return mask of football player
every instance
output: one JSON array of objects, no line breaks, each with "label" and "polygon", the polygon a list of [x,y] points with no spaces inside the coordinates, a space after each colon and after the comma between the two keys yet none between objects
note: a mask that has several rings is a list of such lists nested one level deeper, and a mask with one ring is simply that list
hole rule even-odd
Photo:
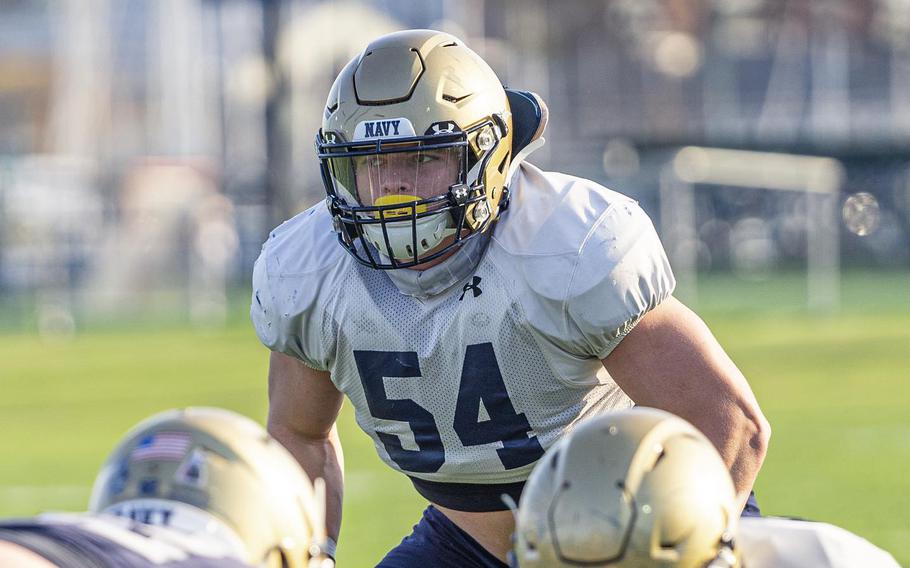
[{"label": "football player", "polygon": [[33,518],[0,521],[0,566],[24,568],[327,568],[333,565],[324,537],[324,489],[319,482],[315,489],[286,450],[255,422],[232,412],[213,408],[193,408],[163,412],[146,420],[126,435],[105,463],[96,480],[87,514],[44,514]]},{"label": "football player", "polygon": [[408,30],[380,37],[343,68],[330,91],[315,145],[328,198],[272,231],[254,268],[251,316],[260,340],[271,349],[269,431],[289,448],[311,477],[325,478],[329,495],[327,518],[329,536],[337,539],[341,522],[342,452],[333,426],[345,395],[352,402],[359,426],[372,438],[381,460],[410,478],[418,492],[431,503],[413,533],[383,559],[380,566],[504,566],[514,523],[500,496],[518,498],[528,474],[547,449],[584,417],[641,404],[667,409],[692,421],[719,449],[734,478],[738,507],[744,507],[767,448],[769,429],[747,382],[701,320],[672,296],[675,281],[651,221],[635,201],[585,179],[543,171],[523,161],[541,143],[548,112],[534,93],[504,88],[488,65],[454,36],[430,30]]},{"label": "football player", "polygon": [[661,410],[641,407],[588,419],[549,450],[531,475],[517,511],[514,564],[521,568],[605,567],[744,568],[845,568],[849,567],[898,568],[891,555],[851,533],[828,524],[767,517],[737,517],[733,482],[720,456],[703,434],[685,421]]}]

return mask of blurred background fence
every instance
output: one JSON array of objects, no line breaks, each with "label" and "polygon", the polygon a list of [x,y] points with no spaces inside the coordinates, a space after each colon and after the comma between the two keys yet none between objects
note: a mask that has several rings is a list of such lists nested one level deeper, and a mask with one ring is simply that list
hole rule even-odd
[{"label": "blurred background fence", "polygon": [[[904,0],[432,0],[421,1],[211,0],[6,0],[0,3],[0,327],[66,334],[97,321],[174,317],[212,326],[224,321],[233,292],[246,288],[252,262],[270,227],[323,197],[312,146],[326,94],[335,73],[375,35],[407,27],[436,27],[458,34],[491,63],[505,84],[539,92],[551,106],[548,144],[531,160],[541,166],[589,177],[638,198],[662,229],[685,294],[694,272],[723,272],[754,280],[780,273],[808,270],[813,229],[829,244],[827,278],[835,278],[840,269],[906,269],[910,263],[910,4]],[[667,219],[678,210],[665,203],[681,173],[672,164],[685,145],[831,157],[840,168],[835,189],[822,198],[825,216],[813,215],[810,193],[765,191],[761,180],[746,186],[716,181],[696,184],[683,219]],[[793,174],[767,166],[767,180]]]}]

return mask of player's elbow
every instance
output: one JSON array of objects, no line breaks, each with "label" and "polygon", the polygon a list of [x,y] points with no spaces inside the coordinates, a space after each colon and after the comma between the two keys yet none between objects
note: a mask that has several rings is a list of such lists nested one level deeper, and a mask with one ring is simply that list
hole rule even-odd
[{"label": "player's elbow", "polygon": [[741,432],[742,432],[742,440],[746,442],[744,445],[749,449],[757,466],[760,467],[766,456],[769,446],[771,434],[771,428],[770,424],[756,404],[754,408],[750,409],[743,413]]},{"label": "player's elbow", "polygon": [[332,425],[327,428],[317,427],[309,427],[303,424],[283,421],[270,415],[267,424],[267,430],[272,437],[278,440],[286,446],[293,444],[320,445],[331,442]]}]

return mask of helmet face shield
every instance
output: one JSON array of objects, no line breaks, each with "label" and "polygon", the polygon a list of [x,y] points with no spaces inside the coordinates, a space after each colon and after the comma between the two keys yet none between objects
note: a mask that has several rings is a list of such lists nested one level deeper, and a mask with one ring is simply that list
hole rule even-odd
[{"label": "helmet face shield", "polygon": [[[364,148],[362,154],[341,158],[328,158],[329,166],[336,180],[336,189],[349,203],[364,207],[380,207],[429,200],[435,197],[446,196],[451,187],[463,182],[466,171],[465,153],[462,146],[450,146],[428,149],[412,145],[395,147],[383,152],[372,152]],[[408,207],[398,210],[387,210],[389,216],[409,215]],[[429,205],[418,206],[418,213],[426,212]]]},{"label": "helmet face shield", "polygon": [[474,131],[494,132],[489,122],[465,132],[455,132],[369,141],[340,142],[338,133],[319,133],[316,140],[317,153],[320,160],[329,203],[342,244],[359,261],[375,268],[401,268],[413,266],[439,257],[470,236],[471,231],[466,222],[469,209],[477,216],[486,206],[482,180],[477,180],[477,161],[468,138]]}]

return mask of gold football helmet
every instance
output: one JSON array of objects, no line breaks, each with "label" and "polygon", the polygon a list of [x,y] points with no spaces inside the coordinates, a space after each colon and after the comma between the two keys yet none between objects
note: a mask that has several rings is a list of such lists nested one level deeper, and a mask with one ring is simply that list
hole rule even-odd
[{"label": "gold football helmet", "polygon": [[[507,205],[507,177],[515,152],[522,150],[512,142],[526,145],[541,135],[546,123],[546,108],[535,94],[519,91],[506,91],[488,64],[453,35],[431,30],[409,30],[389,34],[373,41],[341,71],[329,93],[322,127],[315,138],[328,204],[342,246],[360,262],[375,268],[389,269],[413,266],[440,257],[464,241],[485,231]],[[515,136],[510,100],[522,106],[520,136]]]},{"label": "gold football helmet", "polygon": [[318,544],[324,541],[324,495],[320,496],[293,457],[257,423],[233,412],[214,408],[188,408],[160,413],[142,422],[126,435],[106,461],[94,484],[89,510],[114,514],[195,534],[208,533],[233,546],[232,552],[251,565],[273,568],[300,568],[316,565],[323,559]]},{"label": "gold football helmet", "polygon": [[732,550],[732,536],[738,517],[735,507],[735,490],[726,466],[709,440],[686,421],[660,410],[640,407],[587,419],[549,450],[533,471],[520,500],[515,537],[515,555],[520,568],[547,567],[607,566],[620,568],[734,566],[737,562]]}]

